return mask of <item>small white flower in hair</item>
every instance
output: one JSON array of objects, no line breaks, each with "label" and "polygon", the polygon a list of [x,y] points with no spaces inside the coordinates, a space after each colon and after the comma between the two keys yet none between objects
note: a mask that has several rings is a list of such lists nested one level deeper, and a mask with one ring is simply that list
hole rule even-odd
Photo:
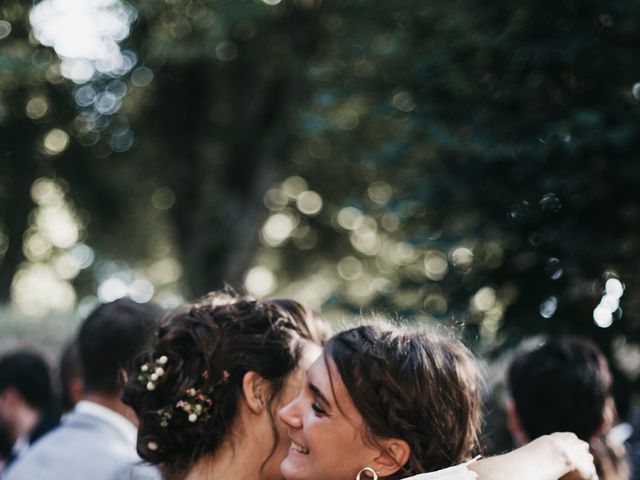
[{"label": "small white flower in hair", "polygon": [[164,365],[168,362],[168,358],[166,355],[162,355],[161,357],[157,359],[157,363],[160,365]]},{"label": "small white flower in hair", "polygon": [[141,366],[141,370],[142,372],[146,372],[150,369],[149,368],[148,364],[145,364]]},{"label": "small white flower in hair", "polygon": [[157,381],[158,377],[159,376],[155,373],[152,373],[150,377],[153,382]]},{"label": "small white flower in hair", "polygon": [[155,374],[159,377],[161,377],[165,372],[163,368],[162,367],[158,367],[157,369],[156,367]]},{"label": "small white flower in hair", "polygon": [[155,385],[152,381],[148,382],[146,386],[147,390],[152,391],[155,389]]},{"label": "small white flower in hair", "polygon": [[193,423],[197,421],[198,417],[195,413],[193,413],[188,416],[188,420]]}]

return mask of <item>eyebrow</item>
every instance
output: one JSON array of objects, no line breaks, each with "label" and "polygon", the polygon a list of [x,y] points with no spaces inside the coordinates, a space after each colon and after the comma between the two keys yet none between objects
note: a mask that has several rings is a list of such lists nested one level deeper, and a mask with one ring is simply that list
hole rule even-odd
[{"label": "eyebrow", "polygon": [[311,383],[309,383],[309,387],[312,392],[318,397],[330,408],[331,404],[327,398],[317,386]]}]

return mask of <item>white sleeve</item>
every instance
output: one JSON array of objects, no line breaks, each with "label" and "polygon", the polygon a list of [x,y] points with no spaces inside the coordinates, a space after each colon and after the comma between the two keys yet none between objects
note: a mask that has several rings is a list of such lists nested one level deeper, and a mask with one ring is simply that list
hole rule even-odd
[{"label": "white sleeve", "polygon": [[421,474],[405,478],[404,480],[477,480],[477,474],[466,467],[480,458],[481,457],[477,457],[463,464],[451,467],[441,470],[433,472]]}]

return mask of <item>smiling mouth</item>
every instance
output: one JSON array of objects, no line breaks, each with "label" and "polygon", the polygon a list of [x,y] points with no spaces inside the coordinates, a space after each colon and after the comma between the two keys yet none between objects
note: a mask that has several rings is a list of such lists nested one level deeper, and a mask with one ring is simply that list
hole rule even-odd
[{"label": "smiling mouth", "polygon": [[291,442],[291,449],[292,449],[302,454],[309,454],[309,449],[306,448],[292,441]]}]

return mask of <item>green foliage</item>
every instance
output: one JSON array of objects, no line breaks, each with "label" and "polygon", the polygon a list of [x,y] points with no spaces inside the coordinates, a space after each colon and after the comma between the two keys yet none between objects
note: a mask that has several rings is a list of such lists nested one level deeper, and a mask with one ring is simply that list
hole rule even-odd
[{"label": "green foliage", "polygon": [[[33,152],[34,163],[3,173],[3,184],[18,185],[19,172],[27,185],[42,174],[62,179],[86,226],[86,241],[104,258],[123,259],[134,265],[176,256],[185,271],[180,286],[188,297],[229,282],[239,286],[251,266],[276,273],[278,293],[298,296],[331,312],[388,311],[465,326],[469,335],[492,345],[508,344],[533,331],[571,332],[597,336],[606,350],[621,333],[634,340],[640,329],[639,301],[628,293],[640,287],[634,266],[640,248],[634,227],[639,221],[638,102],[630,92],[640,73],[634,49],[640,39],[637,1],[492,2],[469,0],[421,2],[286,0],[274,6],[255,0],[140,0],[132,3],[139,15],[125,46],[154,74],[152,83],[137,81],[140,69],[122,78],[128,89],[119,113],[93,117],[90,108],[73,107],[70,99],[79,87],[58,78],[53,57],[45,64],[27,60],[42,50],[16,29],[16,54],[0,53],[0,62],[16,79],[27,70],[29,79],[2,85],[2,99],[16,115],[0,124],[4,145],[38,145],[44,130],[56,126],[72,134],[71,146],[52,158]],[[611,328],[599,329],[591,317],[609,278],[619,278],[627,288]],[[53,107],[48,117],[35,121],[21,113],[34,92],[47,95]],[[74,282],[81,296],[95,291],[97,279],[86,272]],[[305,205],[301,192],[311,190],[321,195],[322,210]],[[13,234],[13,244],[23,235],[31,200],[23,197],[22,231]],[[117,148],[120,134],[135,136],[132,148]],[[15,6],[12,23],[26,25],[26,12]],[[93,80],[96,89],[111,89],[111,77]],[[282,238],[269,237],[269,225],[284,233]]]}]

